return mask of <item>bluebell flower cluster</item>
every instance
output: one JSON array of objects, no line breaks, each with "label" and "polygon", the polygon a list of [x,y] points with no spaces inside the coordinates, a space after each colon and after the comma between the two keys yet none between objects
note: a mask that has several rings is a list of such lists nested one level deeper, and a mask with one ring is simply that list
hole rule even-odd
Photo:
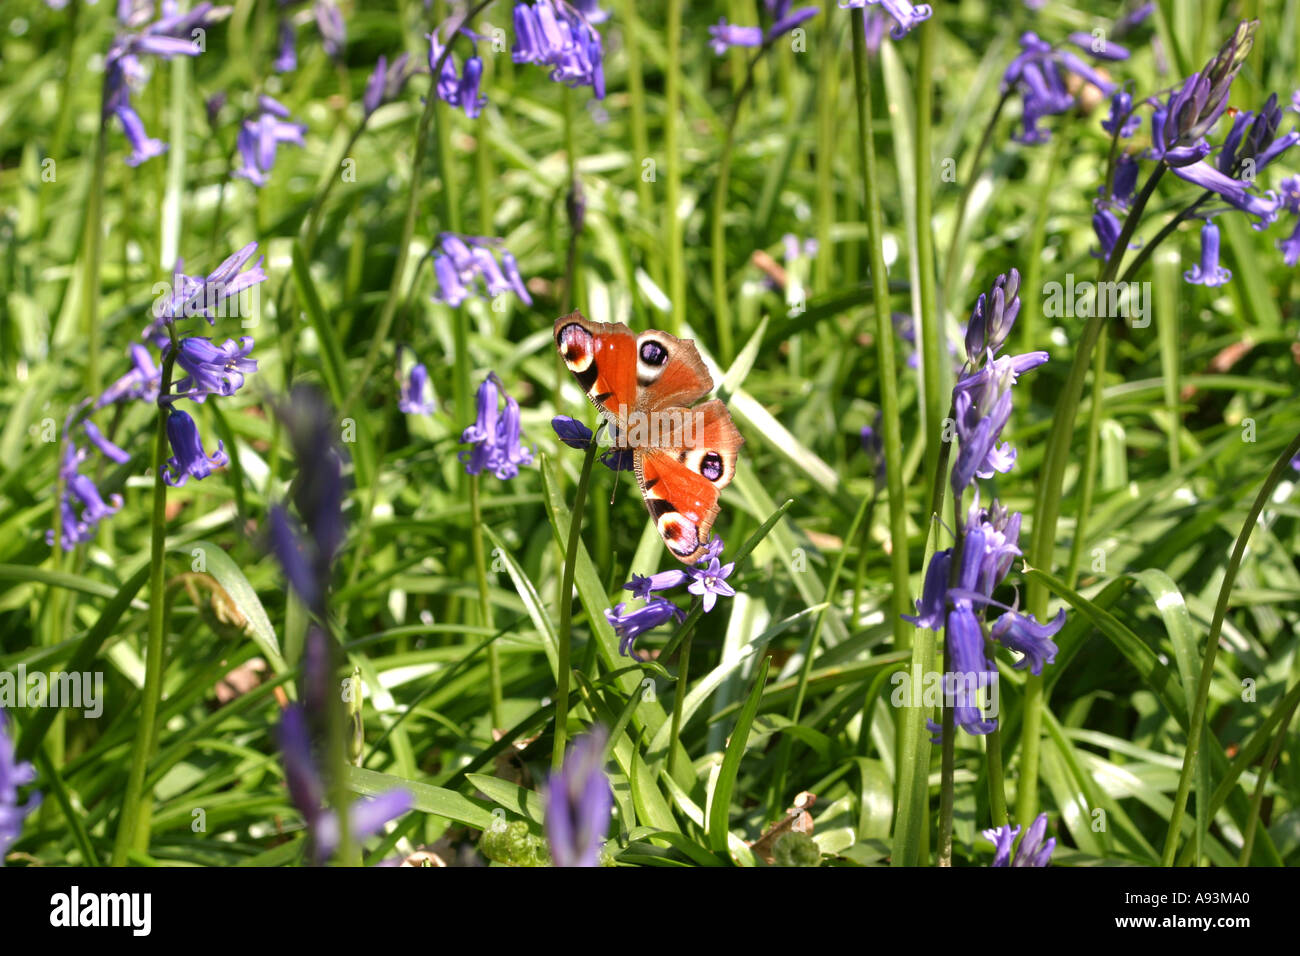
[{"label": "bluebell flower cluster", "polygon": [[506,393],[504,412],[499,409],[500,398],[504,393],[504,387],[495,373],[490,373],[484,380],[477,392],[477,416],[475,422],[463,430],[461,442],[474,445],[471,449],[460,452],[459,457],[469,475],[477,475],[487,470],[501,480],[507,480],[516,476],[520,465],[532,464],[533,452],[520,444],[520,409],[517,401]]},{"label": "bluebell flower cluster", "polygon": [[891,29],[891,36],[896,40],[900,40],[932,15],[932,8],[927,4],[913,4],[906,0],[840,0],[839,6],[846,9],[859,8],[878,8],[892,18],[894,25]]},{"label": "bluebell flower cluster", "polygon": [[[479,285],[478,280],[482,279],[483,297],[490,298],[512,291],[526,304],[531,305],[532,301],[513,255],[502,247],[499,240],[444,232],[439,235],[439,248],[433,252],[435,273],[438,287],[433,296],[434,301],[442,302],[452,307],[457,307],[473,294],[478,294]],[[499,249],[499,262],[494,252]]]},{"label": "bluebell flower cluster", "polygon": [[1014,860],[1012,856],[1012,848],[1022,828],[1008,824],[995,828],[982,831],[983,837],[995,845],[995,856],[991,867],[1047,867],[1056,844],[1056,838],[1044,839],[1047,826],[1047,813],[1041,813],[1033,822],[1015,849]]},{"label": "bluebell flower cluster", "polygon": [[415,71],[409,68],[410,59],[408,54],[403,53],[389,65],[386,56],[380,56],[368,81],[363,97],[363,114],[367,118],[380,106],[397,98],[407,82]]},{"label": "bluebell flower cluster", "polygon": [[[960,551],[950,548],[935,552],[927,569],[921,598],[916,602],[917,614],[903,617],[918,627],[938,631],[946,628],[948,667],[945,682],[955,724],[971,734],[987,734],[997,727],[996,720],[984,716],[978,703],[977,688],[997,679],[996,667],[988,655],[986,638],[1021,655],[1012,666],[1038,674],[1055,659],[1057,648],[1051,639],[1065,623],[1065,610],[1045,624],[995,600],[993,595],[1019,555],[1020,513],[1012,514],[994,499],[987,508],[981,507],[978,484],[960,536]],[[996,279],[989,291],[978,298],[966,330],[967,367],[952,390],[958,450],[950,481],[957,502],[976,480],[1011,470],[1016,457],[1015,448],[999,439],[1012,411],[1012,389],[1019,375],[1047,361],[1047,352],[1033,352],[1017,356],[997,355],[1009,336],[1019,311],[1019,274],[1014,268]],[[988,607],[998,607],[1004,612],[988,627],[986,617]]]},{"label": "bluebell flower cluster", "polygon": [[685,611],[668,599],[657,596],[657,592],[667,591],[686,583],[688,592],[700,598],[705,614],[713,609],[718,598],[735,596],[735,589],[726,581],[735,569],[735,562],[721,563],[720,559],[724,546],[722,537],[713,537],[695,568],[675,569],[647,576],[636,574],[623,587],[646,604],[628,613],[625,601],[605,610],[605,616],[620,639],[620,654],[630,656],[637,636],[672,620],[681,621],[685,619]]},{"label": "bluebell flower cluster", "polygon": [[756,47],[771,43],[780,36],[791,31],[818,13],[820,8],[813,6],[806,6],[791,10],[793,0],[765,0],[765,6],[772,23],[769,27],[730,25],[723,17],[718,24],[710,27],[711,44],[716,54],[721,55],[733,46]]},{"label": "bluebell flower cluster", "polygon": [[[93,480],[81,472],[81,466],[88,458],[88,450],[75,444],[69,433],[78,410],[74,409],[65,420],[63,445],[59,476],[62,492],[59,503],[59,545],[65,551],[73,549],[79,544],[92,538],[100,521],[120,511],[124,499],[118,494],[110,495],[107,502]],[[105,438],[89,418],[81,422],[84,436],[106,457],[118,463],[126,463],[130,458],[129,454]],[[51,529],[46,531],[46,543],[52,547],[55,542],[55,531]]]},{"label": "bluebell flower cluster", "polygon": [[304,136],[308,128],[304,125],[292,122],[288,108],[271,97],[262,94],[257,109],[243,121],[237,140],[237,147],[242,163],[232,174],[236,177],[245,179],[260,188],[266,185],[276,157],[279,145],[283,143],[306,147]]},{"label": "bluebell flower cluster", "polygon": [[31,793],[25,803],[20,804],[18,800],[18,788],[33,783],[37,777],[31,762],[17,762],[15,758],[15,744],[9,733],[7,715],[0,709],[0,866],[4,866],[4,859],[9,849],[20,836],[25,818],[41,805],[41,794]]},{"label": "bluebell flower cluster", "polygon": [[[1029,30],[1020,38],[1021,51],[1011,62],[1003,75],[1002,86],[1004,93],[1014,90],[1020,94],[1022,102],[1022,130],[1012,137],[1021,144],[1036,145],[1050,141],[1050,132],[1039,124],[1043,118],[1064,113],[1075,105],[1075,97],[1068,85],[1072,76],[1094,86],[1109,98],[1117,88],[1091,65],[1069,49],[1054,46]],[[1120,52],[1127,54],[1117,43],[1107,43],[1104,47],[1108,54],[1098,54],[1090,44],[1084,48],[1091,56],[1103,59],[1118,59]]]},{"label": "bluebell flower cluster", "polygon": [[603,768],[608,733],[598,725],[592,731],[573,740],[566,753],[560,770],[551,774],[542,789],[545,830],[553,864],[557,867],[595,867],[600,865],[602,845],[609,828],[613,803],[612,789]]},{"label": "bluebell flower cluster", "polygon": [[[436,75],[434,86],[439,98],[450,105],[462,109],[470,119],[478,118],[488,99],[480,93],[483,63],[476,50],[465,62],[463,68],[458,68],[455,56],[440,39],[441,26],[426,37],[429,41],[428,64],[430,72]],[[477,43],[480,37],[462,25],[452,30],[452,39],[459,32]]]},{"label": "bluebell flower cluster", "polygon": [[143,84],[146,72],[140,57],[150,56],[169,61],[174,56],[197,56],[203,48],[192,39],[193,30],[206,28],[214,15],[222,12],[206,1],[185,13],[177,12],[174,3],[162,3],[162,15],[153,22],[154,6],[152,2],[134,3],[123,0],[118,6],[119,21],[124,30],[113,39],[106,56],[103,92],[103,119],[114,113],[118,118],[132,151],[126,160],[128,165],[136,166],[166,151],[167,144],[147,135],[143,123],[130,102],[130,90]]},{"label": "bluebell flower cluster", "polygon": [[298,519],[283,505],[273,505],[268,514],[270,548],[281,566],[290,585],[308,608],[322,618],[325,613],[325,599],[331,578],[333,562],[344,540],[343,500],[344,496],[343,453],[336,440],[335,416],[327,401],[317,389],[304,385],[295,388],[289,400],[277,406],[276,410],[287,431],[298,473],[291,487],[291,497]]},{"label": "bluebell flower cluster", "polygon": [[597,100],[605,97],[602,38],[581,9],[563,0],[537,0],[533,3],[518,2],[513,11],[515,38],[512,54],[514,62],[551,67],[551,80],[573,86],[590,86]]}]

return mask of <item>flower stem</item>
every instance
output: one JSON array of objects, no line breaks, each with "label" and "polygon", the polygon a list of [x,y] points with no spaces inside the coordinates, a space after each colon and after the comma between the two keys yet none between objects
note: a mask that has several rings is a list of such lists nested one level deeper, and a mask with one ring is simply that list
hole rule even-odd
[{"label": "flower stem", "polygon": [[[475,572],[479,596],[481,626],[491,631],[495,628],[493,613],[489,595],[480,496],[480,475],[469,475],[469,486],[471,517],[474,531],[472,541]],[[487,647],[490,691],[490,713],[493,728],[504,729],[502,718],[502,680],[500,670],[499,652],[497,642],[493,642]]]},{"label": "flower stem", "polygon": [[979,179],[980,165],[992,139],[1001,114],[1011,94],[1009,89],[1003,91],[983,131],[972,158],[955,212],[954,222],[945,261],[943,292],[944,308],[951,311],[953,307],[952,298],[957,277],[961,232],[975,186]]},{"label": "flower stem", "polygon": [[1070,588],[1074,587],[1095,489],[1100,426],[1104,407],[1104,381],[1107,356],[1107,333],[1104,326],[1097,342],[1095,353],[1092,396],[1090,404],[1087,442],[1084,461],[1080,473],[1080,503],[1075,523],[1073,539],[1065,575],[1063,579]]},{"label": "flower stem", "polygon": [[552,768],[558,771],[562,765],[566,743],[570,677],[572,610],[572,597],[576,560],[587,492],[598,447],[598,431],[587,448],[570,515],[569,532],[559,598],[560,606],[557,658],[557,687],[555,699],[555,720]]},{"label": "flower stem", "polygon": [[[896,649],[913,648],[912,678],[919,681],[932,664],[935,640],[924,630],[913,645],[912,627],[900,616],[909,609],[910,597],[905,501],[902,471],[904,467],[892,322],[889,307],[888,279],[883,254],[883,216],[878,188],[874,140],[871,125],[871,75],[865,47],[865,9],[855,7],[851,27],[857,115],[859,164],[868,229],[868,246],[873,300],[876,322],[876,342],[889,517],[892,590],[890,612]],[[919,858],[926,793],[929,750],[928,738],[922,739],[924,708],[908,709],[899,748],[898,795],[893,858],[894,865],[915,865]]]},{"label": "flower stem", "polygon": [[680,646],[678,672],[675,688],[671,730],[668,747],[669,753],[667,767],[669,777],[675,777],[678,753],[685,750],[679,744],[679,738],[683,717],[684,703],[688,688],[690,657],[692,647],[694,627],[686,632]]},{"label": "flower stem", "polygon": [[103,222],[103,189],[106,160],[107,122],[101,111],[101,119],[97,131],[86,215],[83,254],[83,271],[80,292],[82,331],[86,337],[87,355],[87,383],[89,395],[96,396],[100,394],[98,311]]},{"label": "flower stem", "polygon": [[1300,451],[1300,434],[1298,434],[1279,457],[1256,496],[1237,539],[1225,570],[1204,652],[1195,701],[1189,719],[1185,752],[1163,852],[1162,866],[1173,866],[1193,773],[1199,755],[1202,738],[1210,731],[1205,725],[1209,692],[1222,629],[1232,588],[1251,534],[1256,527],[1259,516],[1273,491],[1290,467],[1290,462]]},{"label": "flower stem", "polygon": [[831,238],[831,227],[835,217],[835,194],[834,173],[836,118],[839,89],[839,76],[837,65],[836,28],[840,22],[836,16],[837,0],[824,0],[822,38],[817,77],[817,150],[814,160],[816,175],[816,230],[818,249],[815,264],[814,289],[823,293],[830,290],[834,260]]},{"label": "flower stem", "polygon": [[681,48],[683,0],[668,0],[666,21],[667,41],[667,59],[664,83],[664,120],[663,137],[667,178],[665,192],[666,243],[669,257],[668,280],[671,309],[667,332],[676,335],[680,334],[684,322],[686,290],[682,223],[680,217],[681,172],[678,139],[680,104]]},{"label": "flower stem", "polygon": [[[1089,318],[1075,349],[1074,359],[1055,409],[1033,511],[1034,527],[1031,548],[1026,558],[1031,566],[1049,573],[1053,570],[1057,523],[1059,518],[1065,470],[1070,455],[1075,423],[1083,388],[1102,326],[1108,316],[1096,314]],[[1042,729],[1043,676],[1029,674],[1025,682],[1021,755],[1021,775],[1017,795],[1016,818],[1027,827],[1036,814],[1039,755]],[[1166,167],[1161,163],[1151,174],[1136,198],[1110,256],[1101,270],[1100,283],[1113,280],[1142,214]],[[1040,620],[1045,620],[1048,600],[1047,586],[1037,579],[1031,579],[1026,587],[1027,611]]]},{"label": "flower stem", "polygon": [[177,348],[174,330],[169,326],[173,344],[163,358],[152,468],[154,482],[152,522],[149,624],[145,662],[145,678],[141,698],[141,712],[128,773],[127,785],[118,821],[111,862],[113,866],[124,866],[131,850],[145,850],[149,842],[151,807],[141,805],[148,797],[145,780],[156,732],[156,719],[162,688],[166,609],[164,551],[166,532],[166,497],[167,485],[162,476],[167,447],[166,426],[170,408],[162,400],[169,394]]}]

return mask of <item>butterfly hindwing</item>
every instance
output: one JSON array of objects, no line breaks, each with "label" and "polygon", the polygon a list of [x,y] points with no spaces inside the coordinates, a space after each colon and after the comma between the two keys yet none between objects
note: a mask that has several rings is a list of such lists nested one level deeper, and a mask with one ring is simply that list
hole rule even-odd
[{"label": "butterfly hindwing", "polygon": [[636,472],[647,507],[659,533],[674,556],[685,563],[695,563],[704,552],[717,514],[720,491],[734,478],[739,446],[744,443],[723,402],[714,399],[695,408],[678,410],[691,417],[692,427],[682,443],[671,447],[650,447],[637,450],[635,460]]}]

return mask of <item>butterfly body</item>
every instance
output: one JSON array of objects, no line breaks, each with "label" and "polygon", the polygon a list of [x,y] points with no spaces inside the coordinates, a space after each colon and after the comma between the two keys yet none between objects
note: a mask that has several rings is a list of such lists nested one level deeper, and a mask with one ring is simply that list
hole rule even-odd
[{"label": "butterfly body", "polygon": [[654,329],[638,335],[621,323],[592,323],[575,312],[557,319],[553,333],[562,359],[612,429],[615,446],[633,451],[634,468],[648,511],[668,549],[683,563],[695,563],[704,552],[716,516],[720,492],[734,477],[739,447],[743,442],[724,403],[717,399],[693,405],[713,388],[712,379],[693,342]]}]

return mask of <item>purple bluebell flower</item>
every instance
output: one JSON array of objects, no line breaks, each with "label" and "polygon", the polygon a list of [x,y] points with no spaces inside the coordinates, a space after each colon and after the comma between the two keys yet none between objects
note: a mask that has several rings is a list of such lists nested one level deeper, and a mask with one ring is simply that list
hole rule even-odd
[{"label": "purple bluebell flower", "polygon": [[31,762],[17,762],[15,758],[15,744],[9,733],[7,715],[0,709],[0,866],[4,866],[4,859],[9,849],[20,836],[25,818],[41,805],[41,793],[32,792],[24,804],[18,803],[18,788],[33,783],[37,777]]},{"label": "purple bluebell flower", "polygon": [[903,619],[908,621],[918,627],[936,631],[942,629],[946,616],[947,592],[949,587],[952,553],[952,549],[945,549],[934,553],[927,569],[921,597],[915,601],[917,615],[902,615]]},{"label": "purple bluebell flower", "polygon": [[1257,219],[1251,226],[1258,231],[1265,228],[1277,218],[1280,203],[1272,192],[1262,196],[1248,192],[1248,184],[1224,174],[1207,162],[1202,160],[1180,166],[1172,166],[1173,172],[1180,177],[1207,190],[1217,193],[1219,197],[1230,205]]},{"label": "purple bluebell flower", "polygon": [[324,597],[330,583],[332,563],[344,539],[343,499],[344,495],[343,456],[336,438],[336,420],[332,409],[319,390],[308,386],[297,386],[288,401],[276,404],[276,412],[287,428],[299,474],[291,487],[291,498],[304,526],[303,532],[283,508],[275,507],[270,512],[270,545],[291,584],[310,608],[320,616],[324,614]]},{"label": "purple bluebell flower", "polygon": [[397,98],[414,72],[409,67],[410,59],[408,54],[404,53],[395,59],[390,67],[385,56],[380,56],[375,69],[369,78],[363,98],[363,114],[368,117],[380,106]]},{"label": "purple bluebell flower", "polygon": [[288,121],[288,110],[270,97],[260,97],[258,110],[244,120],[237,138],[237,148],[243,164],[232,172],[235,177],[245,179],[260,188],[266,185],[275,160],[279,144],[287,143],[302,147],[306,146],[304,135],[308,128],[304,125]]},{"label": "purple bluebell flower", "polygon": [[715,53],[719,55],[725,54],[730,48],[738,46],[749,47],[759,47],[763,41],[763,32],[761,27],[755,26],[744,26],[728,24],[724,16],[718,23],[708,28],[711,38],[710,42]]},{"label": "purple bluebell flower", "polygon": [[[119,494],[111,494],[106,502],[92,480],[79,472],[79,467],[86,459],[86,452],[65,438],[59,474],[63,489],[59,504],[61,531],[59,543],[63,550],[72,550],[76,545],[92,538],[99,522],[120,510],[123,500]],[[54,546],[54,532],[52,528],[46,532],[46,544]],[[66,435],[75,410],[65,420],[64,431]]]},{"label": "purple bluebell flower", "polygon": [[[279,740],[285,767],[285,775],[292,802],[302,815],[309,831],[313,863],[322,864],[337,852],[340,836],[340,827],[336,811],[322,805],[325,787],[312,753],[312,744],[305,713],[299,705],[292,704],[284,709],[279,728]],[[350,839],[361,840],[379,833],[387,823],[409,811],[413,805],[413,798],[409,792],[401,788],[388,791],[373,798],[360,798],[347,809]]]},{"label": "purple bluebell flower", "polygon": [[91,420],[87,418],[80,423],[87,438],[105,457],[119,464],[127,464],[130,460],[131,455],[104,436]]},{"label": "purple bluebell flower", "polygon": [[1130,56],[1130,50],[1117,43],[1106,39],[1105,37],[1082,31],[1071,32],[1067,37],[1068,41],[1095,58],[1111,61],[1120,61],[1127,60]]},{"label": "purple bluebell flower", "polygon": [[572,4],[583,16],[589,24],[596,25],[609,20],[610,14],[599,7],[598,0],[573,0]]},{"label": "purple bluebell flower", "polygon": [[599,867],[602,846],[609,827],[613,802],[612,789],[603,769],[608,734],[603,727],[597,726],[591,732],[572,740],[560,770],[552,773],[543,788],[545,829],[553,863],[557,867]]},{"label": "purple bluebell flower", "polygon": [[678,569],[674,569],[647,576],[633,573],[631,581],[623,585],[624,589],[632,591],[634,597],[647,602],[654,600],[652,592],[670,590],[686,582],[690,578],[686,571]]},{"label": "purple bluebell flower", "polygon": [[406,384],[402,389],[398,404],[399,410],[406,414],[418,414],[425,415],[432,414],[435,410],[435,405],[431,398],[427,396],[428,375],[426,367],[421,363],[416,362],[410,369]]},{"label": "purple bluebell flower", "polygon": [[228,461],[223,442],[219,440],[216,451],[210,457],[206,454],[196,425],[190,415],[173,407],[169,414],[166,427],[167,435],[173,454],[161,467],[161,475],[166,484],[173,487],[183,486],[191,476],[200,481],[209,476],[215,468],[224,466]]},{"label": "purple bluebell flower", "polygon": [[221,346],[216,346],[211,340],[203,337],[190,337],[180,340],[175,363],[188,374],[177,383],[177,394],[167,398],[172,402],[178,397],[185,397],[199,403],[205,402],[207,395],[232,396],[243,384],[245,375],[257,370],[257,361],[248,357],[255,341],[250,337],[244,336],[237,341],[227,339]]},{"label": "purple bluebell flower", "polygon": [[1101,125],[1105,131],[1122,139],[1131,137],[1139,127],[1141,122],[1141,117],[1134,112],[1132,97],[1126,88],[1120,88],[1111,96],[1109,112],[1107,118],[1102,120]]},{"label": "purple bluebell flower", "polygon": [[290,17],[281,17],[278,26],[278,42],[277,55],[272,65],[274,73],[285,73],[294,71],[297,67],[296,40],[296,29]]},{"label": "purple bluebell flower", "polygon": [[514,6],[513,17],[516,37],[512,51],[513,61],[551,67],[551,79],[572,86],[591,86],[596,99],[604,99],[603,45],[600,35],[580,10],[561,0],[537,0],[531,4],[521,1]]},{"label": "purple bluebell flower", "polygon": [[1096,87],[1105,96],[1113,95],[1117,87],[1071,51],[1055,48],[1032,32],[1026,32],[1020,38],[1021,52],[1014,58],[1004,73],[1002,87],[1005,92],[1016,88],[1022,96],[1022,130],[1013,137],[1022,144],[1033,145],[1049,141],[1050,133],[1038,124],[1042,118],[1063,113],[1072,108],[1076,99],[1067,86],[1067,77],[1071,74]]},{"label": "purple bluebell flower", "polygon": [[322,40],[322,45],[327,55],[334,59],[339,59],[346,45],[346,27],[341,13],[335,5],[327,0],[317,0],[314,6],[314,15]]},{"label": "purple bluebell flower", "polygon": [[982,831],[983,837],[995,845],[995,855],[991,867],[1047,867],[1056,844],[1055,837],[1044,841],[1047,824],[1047,813],[1042,813],[1032,823],[1018,847],[1012,861],[1012,847],[1021,830],[1019,825],[1013,826],[1009,824]]},{"label": "purple bluebell flower", "polygon": [[930,734],[929,741],[934,745],[942,745],[942,725],[927,717],[926,722],[927,729]]},{"label": "purple bluebell flower", "polygon": [[895,21],[895,25],[891,30],[891,36],[896,40],[900,40],[932,15],[931,7],[926,4],[913,4],[905,0],[840,0],[839,6],[843,9],[870,7],[876,4]]},{"label": "purple bluebell flower", "polygon": [[1020,310],[1019,288],[1020,278],[1019,272],[1013,267],[1009,272],[997,276],[988,294],[980,293],[967,325],[965,343],[968,361],[972,367],[977,367],[983,359],[986,353],[995,355],[1008,337]]},{"label": "purple bluebell flower", "polygon": [[769,27],[729,25],[724,16],[717,24],[709,27],[710,41],[715,53],[722,56],[732,46],[757,47],[772,43],[779,37],[793,30],[819,12],[816,6],[807,6],[791,10],[792,0],[777,0],[766,3],[767,11],[773,22]]},{"label": "purple bluebell flower", "polygon": [[459,457],[469,475],[476,475],[486,470],[491,471],[499,480],[507,480],[516,476],[520,465],[530,464],[533,459],[532,451],[522,446],[520,440],[519,405],[513,397],[506,395],[504,412],[498,412],[498,400],[504,389],[495,373],[490,373],[484,380],[477,393],[477,416],[475,422],[463,431],[461,442],[473,444],[474,448],[460,452]]},{"label": "purple bluebell flower", "polygon": [[[160,349],[166,349],[171,341],[165,326],[180,318],[202,316],[213,326],[217,317],[227,315],[232,310],[231,301],[235,302],[233,314],[251,314],[251,304],[235,298],[267,279],[260,257],[250,268],[245,269],[257,250],[258,244],[252,241],[228,257],[208,276],[188,276],[183,272],[184,260],[178,260],[173,273],[173,281],[167,293],[156,300],[153,307],[154,318],[142,335]],[[141,365],[140,357],[132,353],[138,369]]]},{"label": "purple bluebell flower", "polygon": [[1062,607],[1055,618],[1040,625],[1032,615],[1023,615],[1014,611],[1003,613],[994,624],[990,632],[991,639],[1024,656],[1012,665],[1016,669],[1029,668],[1034,675],[1041,675],[1044,665],[1054,662],[1058,649],[1051,639],[1065,624],[1065,611]]},{"label": "purple bluebell flower", "polygon": [[637,610],[625,613],[626,602],[621,602],[612,608],[605,609],[605,616],[620,639],[620,655],[631,656],[631,648],[636,638],[641,634],[674,619],[678,621],[684,620],[685,612],[670,601],[660,598],[656,598]]},{"label": "purple bluebell flower", "polygon": [[725,565],[720,565],[719,558],[714,556],[705,568],[691,568],[689,573],[693,579],[686,589],[691,593],[701,597],[704,611],[708,613],[713,609],[718,596],[730,597],[735,595],[735,591],[725,580],[735,568],[735,562],[730,562]]},{"label": "purple bluebell flower", "polygon": [[[449,52],[444,56],[447,46],[441,42],[439,35],[441,27],[426,36],[430,44],[428,58],[430,72],[439,72],[435,87],[438,97],[452,106],[462,108],[470,119],[478,118],[487,102],[486,96],[480,95],[480,91],[483,63],[476,53],[466,60],[463,69],[458,69],[455,56]],[[477,35],[459,26],[453,33],[459,32],[477,41]],[[442,67],[438,67],[438,61],[442,59]]]},{"label": "purple bluebell flower", "polygon": [[949,660],[949,671],[945,675],[945,697],[953,711],[955,725],[974,735],[990,734],[997,726],[996,719],[985,718],[979,704],[977,690],[997,680],[997,671],[992,661],[987,659],[981,623],[970,607],[955,607],[947,616],[946,638]]},{"label": "purple bluebell flower", "polygon": [[1136,184],[1139,170],[1139,166],[1135,157],[1129,153],[1121,153],[1116,162],[1111,191],[1110,202],[1113,206],[1122,210],[1127,210],[1131,206],[1136,190]]},{"label": "purple bluebell flower", "polygon": [[139,399],[149,402],[156,400],[161,378],[161,371],[154,362],[146,346],[134,343],[128,347],[132,362],[132,369],[110,385],[97,400],[94,407],[98,409],[110,404],[125,400]]},{"label": "purple bluebell flower", "polygon": [[1098,248],[1092,251],[1091,255],[1104,260],[1109,258],[1122,230],[1122,224],[1114,212],[1107,205],[1096,201],[1094,214],[1092,218],[1092,225],[1098,241]]},{"label": "purple bluebell flower", "polygon": [[1201,262],[1184,273],[1184,280],[1191,284],[1199,284],[1213,287],[1223,285],[1231,279],[1231,271],[1219,265],[1219,231],[1213,220],[1207,218],[1203,224],[1201,232]]},{"label": "purple bluebell flower", "polygon": [[167,144],[157,139],[148,137],[137,113],[128,105],[118,106],[115,111],[122,125],[123,130],[132,149],[132,153],[126,160],[127,165],[134,167],[156,156],[162,155],[168,149]]},{"label": "purple bluebell flower", "polygon": [[[1292,215],[1300,217],[1300,177],[1292,176],[1282,181],[1279,185],[1282,208]],[[1286,265],[1293,266],[1300,260],[1300,218],[1298,218],[1290,236],[1279,241],[1278,246],[1282,253]]]},{"label": "purple bluebell flower", "polygon": [[[531,305],[532,301],[521,276],[515,258],[494,239],[445,233],[439,235],[440,251],[434,253],[434,265],[438,288],[432,298],[453,307],[459,306],[469,295],[478,291],[478,280],[482,278],[484,293],[489,298],[512,291],[526,304]],[[498,262],[494,255],[495,249],[500,249]]]},{"label": "purple bluebell flower", "polygon": [[1015,356],[990,357],[984,367],[965,376],[954,385],[954,402],[959,450],[952,474],[952,487],[959,493],[971,484],[975,477],[990,478],[996,472],[1006,473],[1013,465],[1016,452],[1009,442],[998,445],[998,439],[1010,416],[1012,388],[1020,375],[1046,362],[1049,356],[1043,350]]},{"label": "purple bluebell flower", "polygon": [[[592,442],[592,432],[585,425],[569,416],[555,416],[552,420],[552,426],[557,436],[564,444],[584,451]],[[612,471],[632,471],[635,466],[633,449],[613,447],[600,455],[598,460]]]}]

